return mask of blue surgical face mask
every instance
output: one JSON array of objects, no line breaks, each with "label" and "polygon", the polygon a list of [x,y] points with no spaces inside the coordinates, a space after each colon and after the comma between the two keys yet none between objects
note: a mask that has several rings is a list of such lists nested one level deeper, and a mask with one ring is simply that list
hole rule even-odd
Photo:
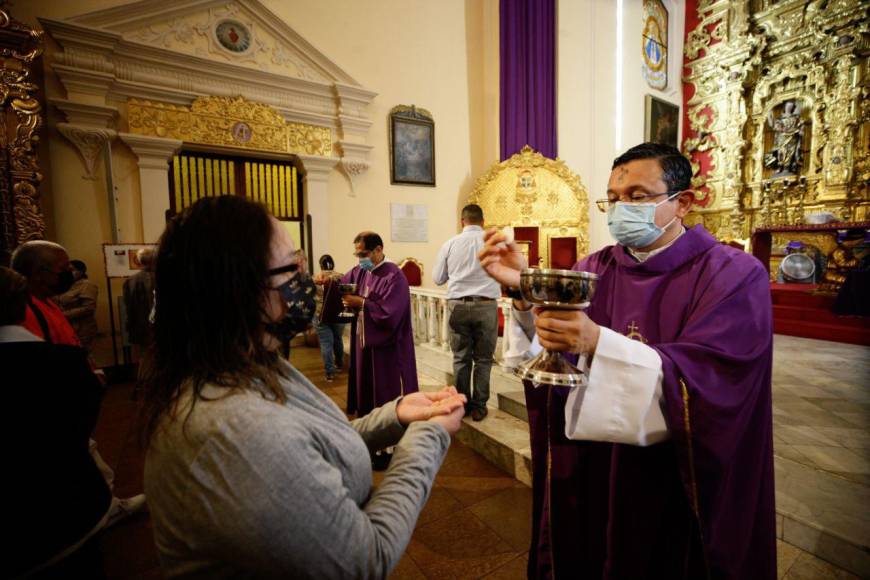
[{"label": "blue surgical face mask", "polygon": [[359,267],[367,271],[372,271],[375,265],[370,258],[361,258],[359,261]]},{"label": "blue surgical face mask", "polygon": [[608,224],[611,235],[619,244],[631,248],[641,248],[651,245],[662,236],[665,230],[676,220],[676,216],[667,224],[663,227],[658,227],[655,223],[655,211],[658,206],[670,201],[680,193],[678,192],[669,198],[658,203],[634,203],[618,202],[611,205],[608,211]]}]

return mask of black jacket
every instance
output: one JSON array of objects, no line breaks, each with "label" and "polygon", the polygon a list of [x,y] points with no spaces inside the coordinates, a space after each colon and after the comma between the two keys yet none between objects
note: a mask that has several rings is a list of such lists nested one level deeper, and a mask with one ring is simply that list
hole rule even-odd
[{"label": "black jacket", "polygon": [[0,371],[6,416],[3,437],[7,496],[5,526],[10,532],[5,568],[13,577],[43,562],[82,539],[100,520],[109,508],[112,493],[89,453],[89,438],[97,421],[103,390],[88,363],[86,351],[78,347],[40,342],[0,342]]}]

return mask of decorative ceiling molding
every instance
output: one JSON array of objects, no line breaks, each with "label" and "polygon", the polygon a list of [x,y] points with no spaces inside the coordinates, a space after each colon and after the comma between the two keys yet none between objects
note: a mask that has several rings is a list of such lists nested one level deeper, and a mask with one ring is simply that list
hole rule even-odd
[{"label": "decorative ceiling molding", "polygon": [[[99,112],[76,109],[74,104],[108,108],[136,99],[190,107],[198,97],[216,96],[235,98],[241,96],[252,102],[267,105],[277,111],[287,123],[318,127],[336,133],[330,137],[333,142],[346,139],[365,146],[371,124],[370,105],[376,93],[365,88],[256,0],[179,0],[168,6],[164,0],[144,0],[63,20],[39,19],[43,26],[61,48],[54,53],[52,66],[67,92],[66,106],[58,105],[73,123],[72,113],[79,125],[83,116],[91,115],[93,124],[99,121]],[[215,26],[228,19],[241,23],[250,33],[250,46],[236,54],[216,44]],[[199,45],[199,51],[192,45],[195,37]]]}]

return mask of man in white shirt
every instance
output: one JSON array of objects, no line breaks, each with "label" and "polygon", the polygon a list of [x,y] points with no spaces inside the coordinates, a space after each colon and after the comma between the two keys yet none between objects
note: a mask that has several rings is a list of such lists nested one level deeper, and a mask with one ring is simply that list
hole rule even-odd
[{"label": "man in white shirt", "polygon": [[475,422],[486,418],[490,375],[497,340],[498,326],[497,301],[501,294],[499,284],[484,271],[477,256],[483,247],[483,212],[479,205],[471,204],[464,207],[461,214],[462,232],[449,240],[441,247],[433,269],[433,280],[438,286],[448,282],[448,301],[450,340],[453,357],[454,381],[459,392],[466,395],[468,401],[467,410]]}]

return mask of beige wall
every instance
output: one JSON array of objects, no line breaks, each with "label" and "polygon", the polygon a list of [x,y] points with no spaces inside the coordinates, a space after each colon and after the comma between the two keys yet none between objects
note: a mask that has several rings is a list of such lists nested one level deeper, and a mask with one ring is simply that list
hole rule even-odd
[{"label": "beige wall", "polygon": [[[379,93],[370,109],[373,123],[369,136],[371,169],[359,179],[353,192],[345,175],[333,169],[328,187],[329,250],[341,270],[352,267],[352,237],[364,228],[379,231],[385,240],[387,255],[397,261],[410,255],[425,263],[427,285],[431,286],[430,269],[440,244],[458,231],[457,214],[470,190],[474,179],[498,158],[498,0],[454,0],[442,2],[387,0],[360,2],[345,0],[266,0],[264,4],[368,89]],[[99,161],[93,178],[84,178],[84,166],[75,148],[53,127],[64,115],[48,110],[48,177],[42,190],[52,225],[51,236],[69,249],[71,256],[87,261],[93,279],[101,286],[98,316],[101,330],[109,328],[101,244],[112,240],[104,161]],[[436,187],[396,186],[390,184],[387,127],[389,109],[399,104],[416,105],[432,111],[436,128]],[[126,145],[116,140],[111,150],[120,242],[142,241],[141,196],[136,158]],[[429,244],[391,243],[390,238],[390,207],[390,203],[427,204],[429,213]],[[14,16],[36,26],[38,17],[63,18],[126,3],[111,0],[40,0],[15,7]],[[65,98],[63,87],[48,65],[44,80],[48,98]],[[118,129],[125,130],[125,112],[122,104]],[[57,47],[49,38],[46,62]]]},{"label": "beige wall", "polygon": [[[594,199],[604,197],[613,159],[622,152],[644,140],[644,101],[647,93],[677,104],[681,103],[680,74],[682,58],[685,0],[663,0],[670,13],[669,86],[663,92],[649,88],[642,76],[641,36],[643,28],[642,0],[558,0],[558,118],[559,156],[578,174],[589,192],[590,204],[590,249],[594,251],[613,242],[607,229],[606,215],[598,211],[592,203]],[[621,28],[617,32],[617,16],[620,5],[622,9]],[[617,89],[617,80],[621,80],[621,97]],[[620,53],[622,57],[620,68],[617,57]]]},{"label": "beige wall", "polygon": [[[380,232],[385,241],[387,256],[397,261],[410,255],[425,263],[424,285],[431,286],[431,267],[441,243],[459,230],[457,215],[478,176],[498,160],[499,96],[498,0],[446,0],[442,2],[395,0],[360,2],[353,0],[264,0],[265,5],[368,89],[379,93],[369,110],[373,121],[368,142],[374,146],[369,158],[371,168],[357,180],[353,191],[346,176],[337,168],[330,173],[328,191],[329,250],[342,271],[354,265],[351,240],[356,233],[367,228]],[[641,74],[642,3],[638,0],[558,0],[558,120],[559,156],[580,176],[592,199],[603,196],[612,160],[620,151],[643,140],[644,95],[651,92],[673,102],[681,102],[678,88],[679,64],[673,57],[681,54],[684,0],[668,0],[673,25],[671,53],[671,88],[662,94],[647,88]],[[99,162],[93,179],[84,178],[84,167],[75,148],[52,127],[63,116],[50,110],[48,122],[49,177],[43,186],[55,238],[90,266],[93,278],[103,285],[101,244],[112,240],[103,162]],[[389,182],[388,111],[399,103],[427,108],[435,118],[437,187],[391,186]],[[137,160],[125,144],[114,142],[112,164],[121,242],[138,242],[143,236]],[[429,214],[428,244],[394,243],[390,240],[390,203],[426,204]],[[124,3],[110,0],[40,0],[15,6],[14,16],[33,24],[38,16],[62,18]],[[590,206],[590,238],[593,251],[612,242],[607,231],[605,216]],[[63,88],[49,68],[44,80],[48,97],[64,97]],[[101,328],[109,326],[103,287],[99,317]],[[616,32],[618,6],[622,6],[622,34]],[[622,42],[622,69],[617,66],[618,43]],[[622,92],[618,99],[617,72],[621,70]],[[122,105],[119,130],[126,129]],[[622,118],[621,131],[616,132],[618,113]],[[54,45],[49,41],[48,62]]]},{"label": "beige wall", "polygon": [[[458,213],[478,174],[498,159],[498,52],[497,0],[480,0],[434,2],[393,0],[373,2],[350,2],[343,0],[268,2],[269,7],[366,87],[379,93],[371,106],[372,126],[368,142],[374,146],[369,159],[371,167],[358,181],[354,192],[343,173],[334,170],[329,181],[330,250],[340,270],[352,268],[352,238],[363,229],[375,230],[384,238],[386,255],[395,261],[411,256],[423,262],[425,270],[424,285],[431,286],[431,267],[441,243],[458,231]],[[428,108],[435,120],[436,188],[390,184],[388,140],[388,110],[399,104]],[[423,204],[429,208],[428,243],[395,243],[390,240],[390,203]]]}]

